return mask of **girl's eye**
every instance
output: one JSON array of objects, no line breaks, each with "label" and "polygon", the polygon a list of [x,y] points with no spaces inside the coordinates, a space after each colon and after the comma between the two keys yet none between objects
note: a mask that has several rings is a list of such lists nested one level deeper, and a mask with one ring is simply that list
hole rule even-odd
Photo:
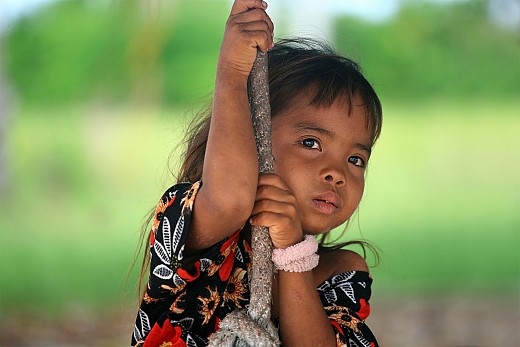
[{"label": "girl's eye", "polygon": [[321,148],[319,142],[315,139],[310,138],[306,138],[301,141],[301,144],[305,147],[311,149],[316,149],[320,150]]},{"label": "girl's eye", "polygon": [[365,167],[366,165],[365,160],[358,156],[352,156],[348,158],[348,162],[360,167]]}]

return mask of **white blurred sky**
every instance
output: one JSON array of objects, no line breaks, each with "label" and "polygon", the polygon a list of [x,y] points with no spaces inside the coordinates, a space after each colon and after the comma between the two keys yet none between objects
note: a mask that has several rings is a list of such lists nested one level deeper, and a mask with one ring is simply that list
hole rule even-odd
[{"label": "white blurred sky", "polygon": [[[399,0],[326,0],[318,3],[320,8],[325,8],[329,11],[338,12],[348,12],[360,15],[370,19],[376,19],[385,18],[393,14],[398,8]],[[57,1],[55,0],[2,0],[0,3],[0,16],[10,19],[15,18],[22,14],[30,12],[47,3]],[[316,7],[316,1],[296,0],[268,0],[268,3],[272,6],[282,3],[294,9],[305,7],[310,8]],[[449,2],[458,0],[432,0],[439,2]],[[170,1],[172,0],[147,0],[151,2]]]},{"label": "white blurred sky", "polygon": [[[287,29],[288,32],[307,30],[314,34],[326,34],[331,30],[328,26],[332,17],[340,13],[348,13],[360,16],[368,20],[379,21],[391,18],[399,9],[401,1],[418,1],[416,0],[325,0],[317,2],[316,0],[267,0],[270,5],[270,12],[275,22],[279,22],[276,17],[283,14],[284,20],[290,23]],[[0,0],[0,32],[4,30],[19,16],[33,12],[42,6],[57,0]],[[495,21],[513,27],[519,28],[520,16],[520,0],[493,0],[490,4],[490,14]],[[444,3],[459,1],[475,1],[473,0],[422,0],[431,2]],[[151,2],[172,1],[176,0],[140,0]],[[309,23],[314,24],[309,31]]]},{"label": "white blurred sky", "polygon": [[[268,2],[273,9],[281,4],[285,7],[290,7],[292,11],[297,11],[310,12],[318,10],[320,12],[325,11],[331,14],[342,13],[351,13],[359,15],[372,20],[378,20],[388,18],[398,10],[400,0],[327,0],[318,2],[318,7],[315,0],[268,0]],[[0,24],[4,26],[21,15],[29,13],[48,3],[57,0],[0,0]],[[432,0],[437,2],[456,1],[458,0]],[[172,0],[147,0],[151,2],[170,1]]]}]

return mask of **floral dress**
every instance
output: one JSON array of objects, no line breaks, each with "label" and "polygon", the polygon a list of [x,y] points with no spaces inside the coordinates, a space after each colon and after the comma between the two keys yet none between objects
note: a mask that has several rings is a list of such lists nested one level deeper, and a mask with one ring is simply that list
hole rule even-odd
[{"label": "floral dress", "polygon": [[[191,184],[186,183],[175,185],[166,191],[157,205],[153,219],[150,237],[150,273],[146,291],[137,314],[131,345],[141,347],[169,346],[174,347],[191,347],[206,346],[210,335],[218,329],[220,321],[230,312],[247,306],[250,294],[248,285],[251,262],[251,248],[241,230],[198,254],[196,260],[183,262],[183,251],[190,225],[194,200],[202,182]],[[374,347],[379,345],[364,321],[371,311],[368,302],[370,297],[372,280],[367,272],[353,271],[336,275],[327,280],[316,288],[336,335],[337,346],[360,347]]]}]

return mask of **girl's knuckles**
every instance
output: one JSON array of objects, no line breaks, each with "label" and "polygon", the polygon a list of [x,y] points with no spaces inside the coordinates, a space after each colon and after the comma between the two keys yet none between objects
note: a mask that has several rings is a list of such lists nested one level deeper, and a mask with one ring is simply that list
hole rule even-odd
[{"label": "girl's knuckles", "polygon": [[259,185],[257,188],[257,196],[263,197],[269,194],[270,186],[264,185]]}]

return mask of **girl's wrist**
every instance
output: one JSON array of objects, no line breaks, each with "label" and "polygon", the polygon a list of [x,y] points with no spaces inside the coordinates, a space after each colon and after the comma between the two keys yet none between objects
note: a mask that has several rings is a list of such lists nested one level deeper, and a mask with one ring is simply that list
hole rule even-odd
[{"label": "girl's wrist", "polygon": [[229,87],[232,89],[237,89],[242,90],[247,92],[247,88],[248,76],[241,73],[230,67],[218,67],[216,73],[216,87],[222,88],[223,87]]},{"label": "girl's wrist", "polygon": [[304,272],[309,271],[318,265],[319,257],[317,253],[318,248],[318,244],[313,235],[306,235],[304,240],[291,246],[284,248],[276,248],[273,250],[272,259],[276,270],[279,270],[289,272]]},{"label": "girl's wrist", "polygon": [[291,240],[292,239],[284,240],[273,240],[273,245],[274,249],[286,249],[299,243],[305,240],[304,235],[300,235]]}]

